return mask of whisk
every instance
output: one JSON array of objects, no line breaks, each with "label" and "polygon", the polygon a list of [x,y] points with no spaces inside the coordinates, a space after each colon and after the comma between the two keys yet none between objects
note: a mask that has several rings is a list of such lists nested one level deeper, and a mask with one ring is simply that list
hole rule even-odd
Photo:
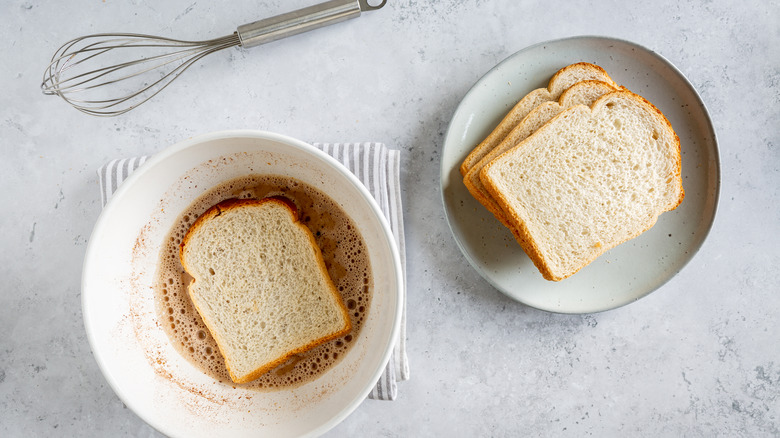
[{"label": "whisk", "polygon": [[87,114],[98,116],[115,116],[128,112],[155,96],[197,61],[210,54],[233,46],[252,47],[360,16],[361,12],[379,9],[384,6],[387,0],[371,5],[368,0],[332,0],[306,8],[239,26],[233,34],[219,38],[201,41],[189,41],[132,33],[108,33],[88,35],[67,42],[56,51],[44,73],[41,88],[44,94],[59,96],[75,108]]}]

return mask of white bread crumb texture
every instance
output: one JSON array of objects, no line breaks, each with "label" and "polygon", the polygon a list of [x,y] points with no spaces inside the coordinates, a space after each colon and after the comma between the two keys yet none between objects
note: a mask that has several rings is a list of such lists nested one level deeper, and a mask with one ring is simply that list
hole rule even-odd
[{"label": "white bread crumb texture", "polygon": [[675,134],[662,115],[644,100],[628,92],[614,92],[597,101],[592,110],[585,106],[577,106],[564,112],[545,125],[525,141],[490,164],[485,176],[503,196],[503,201],[516,220],[523,223],[536,244],[542,258],[562,272],[576,271],[584,262],[651,227],[659,214],[676,207],[682,196],[679,171],[679,144]]},{"label": "white bread crumb texture", "polygon": [[282,203],[267,202],[256,208],[234,208],[223,211],[200,225],[200,229],[186,244],[186,266],[195,280],[190,287],[190,293],[197,307],[219,344],[232,375],[241,376],[252,372],[260,366],[343,328],[345,324],[343,305],[328,276],[316,246],[307,228],[296,221],[294,213]]}]

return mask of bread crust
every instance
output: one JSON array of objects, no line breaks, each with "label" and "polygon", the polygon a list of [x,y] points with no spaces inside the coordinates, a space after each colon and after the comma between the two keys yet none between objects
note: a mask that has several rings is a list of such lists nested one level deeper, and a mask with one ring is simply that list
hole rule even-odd
[{"label": "bread crust", "polygon": [[556,101],[565,90],[574,84],[569,82],[568,75],[575,75],[578,70],[592,79],[602,81],[618,87],[602,67],[586,62],[578,62],[562,68],[553,75],[546,88],[535,89],[522,98],[503,118],[490,134],[471,151],[464,160],[460,167],[461,175],[465,177],[469,170],[481,159],[497,146],[522,119],[527,116],[530,111],[541,103],[547,101]]},{"label": "bread crust", "polygon": [[678,198],[656,214],[650,221],[648,226],[640,231],[632,233],[624,239],[618,242],[611,242],[593,251],[587,259],[572,271],[560,274],[554,272],[550,265],[549,261],[544,258],[537,243],[532,236],[528,226],[512,207],[506,196],[492,180],[489,174],[490,170],[498,160],[515,150],[524,146],[531,137],[524,140],[505,152],[483,167],[479,175],[484,186],[503,211],[515,238],[545,279],[553,281],[559,281],[569,277],[592,262],[606,251],[638,236],[651,228],[662,213],[677,208],[684,198],[684,189],[682,185],[681,170],[681,147],[679,138],[674,131],[670,122],[660,110],[644,98],[625,89],[621,89],[605,95],[595,101],[591,107],[580,105],[569,108],[557,115],[536,131],[533,135],[544,135],[546,130],[550,129],[557,119],[565,117],[569,112],[586,110],[595,113],[617,96],[623,96],[641,103],[648,111],[654,115],[659,123],[670,135],[673,140],[676,150],[675,161],[674,181],[679,192]]},{"label": "bread crust", "polygon": [[201,318],[214,339],[221,354],[225,360],[225,364],[232,381],[240,384],[252,381],[287,361],[295,355],[303,353],[331,340],[336,339],[349,333],[353,329],[349,313],[340,294],[331,279],[324,261],[321,251],[308,227],[299,221],[298,210],[294,202],[282,196],[274,196],[261,199],[243,199],[231,198],[214,205],[197,218],[183,238],[179,248],[179,255],[182,266],[195,280],[187,287],[188,294],[197,312],[202,316],[204,315],[192,290],[192,286],[198,279],[195,275],[195,271],[188,266],[185,255],[185,248],[194,234],[208,221],[229,210],[250,206],[258,206],[268,202],[272,202],[284,206],[291,215],[295,225],[304,230],[311,246],[315,251],[319,270],[326,281],[330,293],[335,297],[346,324],[343,329],[320,338],[300,347],[287,352],[278,358],[243,376],[239,376],[234,373],[230,363],[231,359],[225,354],[224,341],[213,326],[213,322],[205,317]]}]

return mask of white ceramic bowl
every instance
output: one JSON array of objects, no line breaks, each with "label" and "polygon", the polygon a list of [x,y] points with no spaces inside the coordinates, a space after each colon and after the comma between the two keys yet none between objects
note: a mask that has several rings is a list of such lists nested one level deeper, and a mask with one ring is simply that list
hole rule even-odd
[{"label": "white ceramic bowl", "polygon": [[[94,355],[107,381],[125,404],[150,425],[168,436],[298,436],[322,434],[341,421],[363,401],[383,371],[399,332],[401,311],[401,268],[399,255],[389,227],[376,202],[358,179],[338,162],[309,144],[280,135],[255,131],[226,131],[196,137],[172,146],[149,160],[123,183],[103,211],[90,238],[83,269],[82,300],[85,327]],[[321,189],[337,202],[359,227],[369,252],[375,288],[364,326],[351,349],[337,365],[314,381],[300,387],[273,392],[258,392],[218,382],[198,370],[171,347],[168,337],[157,324],[152,288],[161,242],[182,210],[203,193],[224,181],[254,173],[287,175]]]}]

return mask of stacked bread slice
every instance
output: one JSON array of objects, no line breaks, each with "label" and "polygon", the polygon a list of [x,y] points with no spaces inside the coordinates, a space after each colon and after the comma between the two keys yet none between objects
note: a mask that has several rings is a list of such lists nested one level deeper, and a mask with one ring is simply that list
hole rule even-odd
[{"label": "stacked bread slice", "polygon": [[470,153],[461,166],[464,182],[471,194],[511,230],[516,239],[546,279],[557,281],[569,277],[608,250],[644,232],[654,224],[661,213],[677,208],[683,198],[679,140],[665,116],[648,101],[618,85],[599,67],[584,62],[562,68],[551,80],[548,87],[531,92],[516,105],[493,132]]}]

